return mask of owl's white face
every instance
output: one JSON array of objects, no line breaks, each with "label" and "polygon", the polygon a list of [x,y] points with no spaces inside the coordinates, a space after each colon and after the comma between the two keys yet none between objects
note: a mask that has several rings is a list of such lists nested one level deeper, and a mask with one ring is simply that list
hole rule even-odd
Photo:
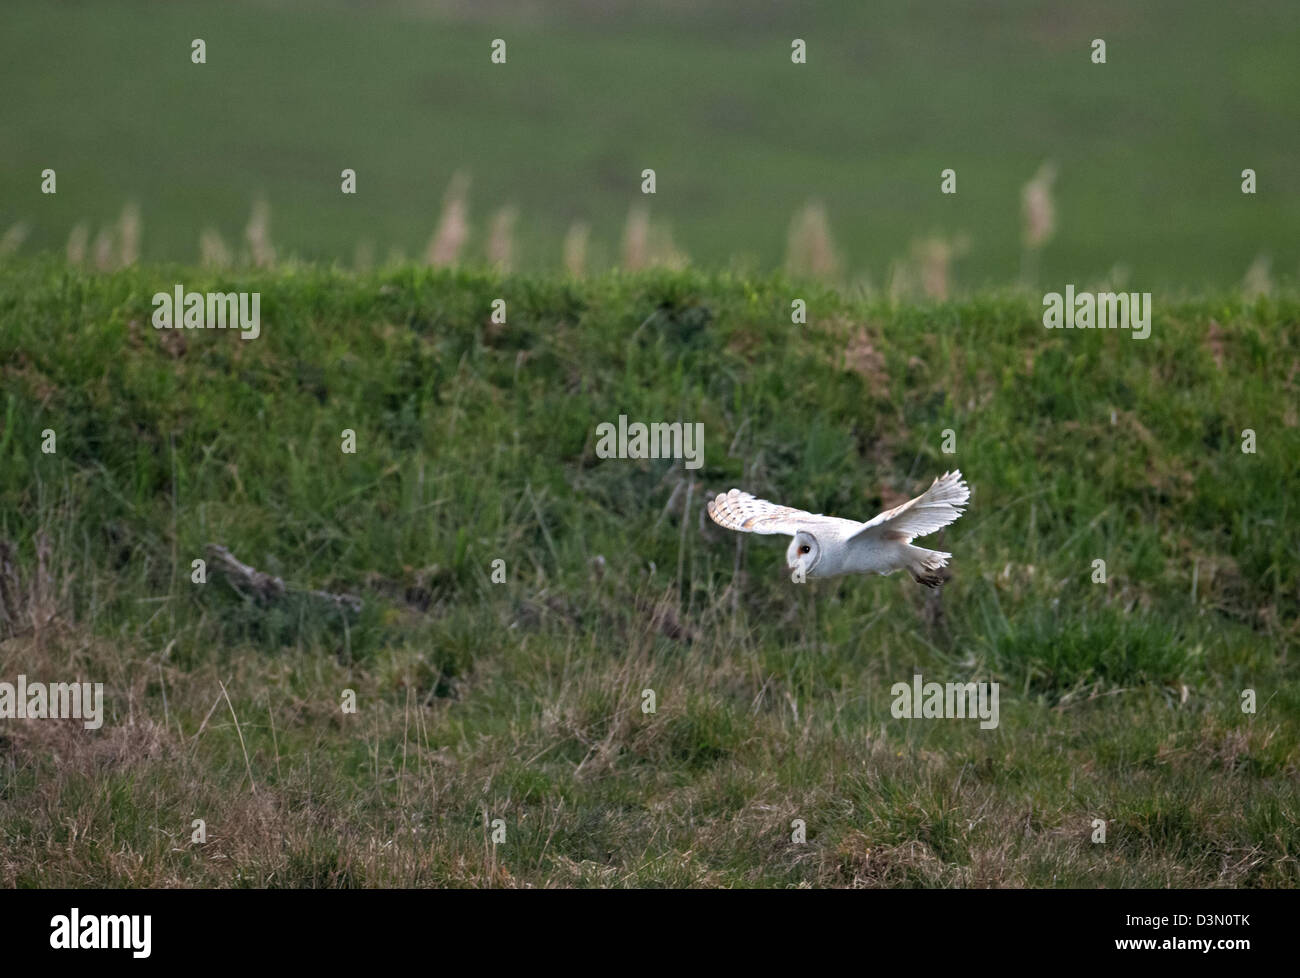
[{"label": "owl's white face", "polygon": [[787,550],[787,565],[793,571],[797,568],[802,568],[802,577],[809,578],[816,576],[814,571],[821,557],[821,549],[816,538],[804,530],[799,530],[794,536]]}]

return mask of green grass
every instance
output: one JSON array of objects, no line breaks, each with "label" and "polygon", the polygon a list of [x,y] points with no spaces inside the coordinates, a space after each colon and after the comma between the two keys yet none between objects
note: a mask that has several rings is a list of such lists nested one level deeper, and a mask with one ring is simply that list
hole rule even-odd
[{"label": "green grass", "polygon": [[[864,301],[774,279],[688,272],[575,281],[396,268],[364,277],[308,267],[219,275],[153,264],[92,276],[49,260],[0,264],[0,541],[10,542],[17,579],[15,620],[0,623],[0,678],[104,681],[108,716],[98,733],[60,722],[0,721],[0,884],[26,886],[634,886],[1295,886],[1300,883],[1300,680],[1297,675],[1300,300],[1285,292],[1247,304],[1230,292],[1156,307],[1151,336],[1043,330],[1038,297],[1002,291],[930,306]],[[935,544],[954,553],[954,578],[936,595],[899,577],[790,584],[780,541],[729,534],[700,517],[702,500],[734,485],[807,509],[864,518],[958,465],[974,487],[970,511]],[[262,337],[152,330],[150,296],[174,286],[262,292]],[[918,671],[928,680],[1001,682],[1001,725],[893,719],[889,687]],[[594,427],[619,417],[704,423],[705,466],[596,458]],[[365,601],[357,615],[301,592],[268,603],[241,596],[219,573],[197,586],[189,568],[211,542],[300,588],[354,593]],[[790,325],[791,298],[808,299],[809,325]],[[507,842],[493,846],[484,818],[504,820]],[[190,844],[192,819],[207,821],[207,844]],[[489,322],[496,297],[508,302],[506,326]],[[343,428],[357,432],[357,454],[339,451]],[[1240,451],[1242,429],[1257,432],[1258,453]],[[1258,712],[1240,711],[1241,690],[1256,690]],[[807,822],[807,843],[790,842],[792,819]],[[1107,843],[1091,843],[1093,819],[1107,820]],[[358,713],[339,709],[344,689],[357,691]],[[46,428],[56,433],[57,454],[39,450]],[[655,690],[657,713],[641,712],[644,689]],[[506,561],[507,583],[491,583],[496,558]]]},{"label": "green grass", "polygon": [[[351,264],[358,245],[368,241],[380,262],[394,249],[418,258],[434,230],[444,191],[456,170],[471,175],[469,254],[482,258],[490,214],[506,204],[518,206],[518,268],[557,271],[564,234],[574,220],[591,223],[593,267],[617,264],[623,224],[648,166],[658,173],[652,212],[693,260],[706,267],[779,268],[792,215],[810,199],[824,200],[848,276],[882,287],[917,237],[967,235],[971,250],[954,264],[955,283],[967,289],[1014,279],[1020,266],[1020,188],[1048,158],[1057,164],[1058,233],[1043,254],[1038,279],[1053,288],[1098,281],[1119,264],[1139,290],[1237,286],[1256,256],[1269,256],[1274,274],[1293,279],[1299,269],[1300,192],[1291,176],[1300,153],[1300,78],[1294,70],[1300,20],[1292,0],[1265,0],[1235,7],[1211,0],[1093,0],[1085,9],[1030,0],[791,4],[601,2],[399,2],[304,4],[227,0],[63,4],[9,0],[0,45],[0,80],[12,111],[0,114],[0,234],[17,222],[30,229],[25,251],[62,250],[74,225],[109,226],[129,199],[141,207],[145,259],[193,262],[202,230],[213,226],[237,246],[255,198],[271,203],[271,232],[282,253]],[[58,194],[40,194],[40,174],[47,166],[58,173]],[[808,41],[808,64],[790,63],[791,39]],[[355,198],[339,192],[344,167],[359,174]],[[491,39],[508,42],[507,64],[489,63]],[[208,64],[190,64],[190,41],[206,40]],[[941,170],[958,174],[957,196],[939,193]],[[1258,172],[1258,195],[1240,193],[1245,168]],[[1107,64],[1091,64],[1091,41],[1107,40]]]}]

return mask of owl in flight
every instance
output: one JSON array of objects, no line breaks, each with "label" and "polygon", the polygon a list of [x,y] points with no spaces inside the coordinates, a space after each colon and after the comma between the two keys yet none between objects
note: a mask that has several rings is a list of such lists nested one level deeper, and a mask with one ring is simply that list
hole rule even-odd
[{"label": "owl in flight", "polygon": [[733,530],[763,534],[785,534],[793,537],[786,554],[793,580],[830,577],[850,573],[875,573],[884,575],[905,568],[917,582],[932,588],[944,583],[939,572],[953,555],[910,545],[914,538],[930,534],[958,519],[969,498],[969,489],[958,470],[939,477],[925,493],[866,522],[814,514],[762,500],[733,488],[707,504],[708,513],[716,524]]}]

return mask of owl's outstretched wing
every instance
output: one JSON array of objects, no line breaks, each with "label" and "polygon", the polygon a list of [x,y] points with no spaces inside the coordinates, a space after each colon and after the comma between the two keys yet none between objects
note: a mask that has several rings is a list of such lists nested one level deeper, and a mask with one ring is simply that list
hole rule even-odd
[{"label": "owl's outstretched wing", "polygon": [[714,500],[707,502],[707,511],[715,523],[726,528],[742,532],[794,535],[800,528],[831,522],[831,518],[786,506],[778,505],[733,488],[729,492],[720,494]]},{"label": "owl's outstretched wing", "polygon": [[867,523],[854,535],[854,539],[869,536],[890,536],[909,543],[913,538],[930,534],[950,524],[960,517],[969,498],[969,487],[963,480],[960,469],[937,478],[929,489],[918,497],[880,514]]}]

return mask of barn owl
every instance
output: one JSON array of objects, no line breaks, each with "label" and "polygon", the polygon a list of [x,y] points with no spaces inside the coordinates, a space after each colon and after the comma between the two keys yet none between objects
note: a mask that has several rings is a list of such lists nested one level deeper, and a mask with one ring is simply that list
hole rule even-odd
[{"label": "barn owl", "polygon": [[925,493],[866,522],[826,516],[777,505],[734,488],[706,504],[712,521],[731,530],[764,534],[787,534],[793,537],[786,554],[793,581],[855,573],[887,574],[906,568],[915,580],[933,589],[944,581],[939,573],[952,555],[910,545],[915,537],[928,535],[957,520],[969,498],[969,489],[958,470],[938,477]]}]

